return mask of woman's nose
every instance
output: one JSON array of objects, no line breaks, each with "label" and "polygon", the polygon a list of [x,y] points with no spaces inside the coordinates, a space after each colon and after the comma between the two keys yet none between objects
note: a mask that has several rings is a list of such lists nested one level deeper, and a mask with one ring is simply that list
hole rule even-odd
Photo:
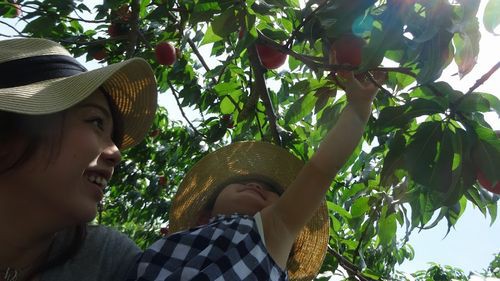
[{"label": "woman's nose", "polygon": [[110,166],[114,167],[118,165],[121,160],[121,153],[119,149],[114,143],[115,142],[111,142],[103,151],[101,155],[101,156]]}]

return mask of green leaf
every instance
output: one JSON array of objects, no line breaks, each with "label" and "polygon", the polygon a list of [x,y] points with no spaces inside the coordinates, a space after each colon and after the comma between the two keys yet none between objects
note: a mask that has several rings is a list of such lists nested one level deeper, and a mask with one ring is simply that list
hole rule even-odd
[{"label": "green leaf", "polygon": [[481,170],[491,182],[500,181],[500,175],[499,171],[500,163],[500,149],[499,140],[492,144],[486,141],[480,139],[477,143],[474,150],[476,154],[474,160],[475,160],[476,168]]},{"label": "green leaf", "polygon": [[454,148],[452,142],[453,134],[450,130],[446,128],[442,133],[442,137],[439,141],[439,149],[437,153],[437,158],[435,163],[431,164],[432,168],[432,172],[428,175],[429,179],[429,185],[432,189],[440,192],[447,193],[451,190],[457,191],[459,190],[454,188],[454,186],[451,186],[452,180],[452,172],[454,153]]},{"label": "green leaf", "polygon": [[416,99],[402,106],[394,107],[387,107],[382,110],[378,119],[377,124],[382,132],[387,132],[391,131],[396,128],[402,128],[408,124],[409,122],[417,117],[424,115],[429,115],[443,112],[444,108],[439,104],[431,100]]},{"label": "green leaf", "polygon": [[413,180],[425,186],[430,186],[429,176],[432,172],[433,165],[436,157],[438,144],[442,136],[442,126],[440,122],[433,121],[421,123],[416,132],[412,137],[405,153],[405,165]]},{"label": "green leaf", "polygon": [[500,18],[499,14],[500,8],[500,0],[489,0],[489,1],[486,5],[483,16],[483,23],[486,30],[493,34],[498,35],[500,34],[495,33],[495,31],[496,27],[500,24]]},{"label": "green leaf", "polygon": [[474,93],[471,93],[464,95],[461,99],[460,103],[456,106],[456,111],[464,113],[470,113],[479,111],[480,112],[486,112],[490,110],[490,104],[488,100],[481,95]]},{"label": "green leaf", "polygon": [[491,227],[495,221],[497,216],[498,206],[497,202],[492,203],[494,204],[489,204],[488,203],[487,208],[490,214],[491,219],[490,224]]},{"label": "green leaf", "polygon": [[396,216],[395,213],[393,213],[387,216],[383,215],[379,218],[378,224],[378,235],[380,240],[380,244],[386,246],[390,245],[394,238],[396,234],[397,226]]},{"label": "green leaf", "polygon": [[201,43],[201,45],[217,42],[223,39],[219,36],[215,34],[212,28],[212,26],[209,26],[205,34]]},{"label": "green leaf", "polygon": [[496,111],[497,114],[500,118],[500,99],[494,95],[487,93],[477,93],[475,94],[481,95],[484,99],[488,100],[490,106],[492,110]]},{"label": "green leaf", "polygon": [[23,31],[24,32],[37,34],[37,36],[41,36],[41,37],[45,36],[50,37],[51,32],[52,34],[52,29],[54,29],[56,24],[56,20],[54,18],[47,16],[41,16],[30,22],[26,25]]},{"label": "green leaf", "polygon": [[327,204],[327,208],[332,211],[339,214],[340,215],[345,218],[348,219],[352,218],[350,213],[340,206],[332,202],[328,201]]},{"label": "green leaf", "polygon": [[241,88],[241,84],[240,84],[235,81],[230,81],[232,82],[228,82],[218,83],[218,84],[214,86],[214,90],[221,96],[227,95],[228,94],[232,92]]},{"label": "green leaf", "polygon": [[285,116],[285,122],[290,123],[294,123],[300,120],[305,116],[312,113],[315,103],[317,99],[313,93],[309,92],[301,97],[291,105],[290,109],[287,112]]},{"label": "green leaf", "polygon": [[455,61],[458,66],[459,72],[459,77],[462,78],[472,70],[476,64],[477,60],[477,56],[479,52],[479,37],[480,39],[479,30],[478,24],[476,32],[477,33],[471,34],[464,32],[455,34],[453,38],[453,42],[456,49],[455,57]]},{"label": "green leaf", "polygon": [[211,24],[213,32],[217,35],[221,37],[225,37],[229,35],[231,33],[235,32],[240,29],[237,23],[237,16],[235,8],[229,8],[221,13],[219,16],[215,17]]},{"label": "green leaf", "polygon": [[385,186],[390,185],[391,181],[390,180],[395,170],[403,166],[404,162],[404,151],[406,144],[406,139],[399,130],[390,141],[388,149],[389,150],[383,161],[383,166],[381,174],[381,184]]},{"label": "green leaf", "polygon": [[445,66],[445,63],[448,59],[449,55],[449,45],[452,38],[453,34],[445,30],[440,30],[431,40],[424,42],[421,54],[418,61],[418,66],[421,68],[417,76],[418,83],[425,84],[434,81],[440,77]]},{"label": "green leaf", "polygon": [[360,197],[356,199],[351,207],[351,208],[350,212],[353,218],[359,217],[363,215],[369,211],[370,209],[369,201],[369,197]]},{"label": "green leaf", "polygon": [[223,114],[229,114],[233,113],[236,108],[232,101],[227,97],[224,97],[220,104],[220,112]]}]

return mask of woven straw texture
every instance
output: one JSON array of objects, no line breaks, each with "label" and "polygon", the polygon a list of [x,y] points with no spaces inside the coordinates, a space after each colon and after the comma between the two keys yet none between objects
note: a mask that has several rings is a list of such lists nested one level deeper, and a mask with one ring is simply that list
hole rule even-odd
[{"label": "woven straw texture", "polygon": [[[236,142],[207,155],[194,165],[192,169],[187,173],[174,198],[170,214],[169,226],[171,233],[195,226],[200,212],[210,199],[217,188],[233,179],[242,178],[253,178],[267,180],[273,182],[284,189],[291,184],[304,163],[284,149],[273,144],[262,142]],[[287,263],[288,272],[291,280],[312,280],[318,272],[322,264],[326,251],[329,235],[328,213],[324,202],[310,221],[300,233],[295,242],[294,250]],[[299,203],[296,208],[301,208]]]},{"label": "woven straw texture", "polygon": [[[72,76],[42,81],[22,86],[0,89],[0,110],[33,115],[49,114],[65,110],[75,105],[90,95],[101,86],[107,90],[115,104],[123,120],[124,134],[121,148],[126,149],[138,143],[143,139],[151,124],[156,110],[157,100],[156,82],[150,66],[144,59],[134,58],[129,60]],[[36,56],[57,55],[71,56],[68,51],[58,44],[49,40],[33,38],[29,39],[15,39],[0,41],[0,63]]]}]

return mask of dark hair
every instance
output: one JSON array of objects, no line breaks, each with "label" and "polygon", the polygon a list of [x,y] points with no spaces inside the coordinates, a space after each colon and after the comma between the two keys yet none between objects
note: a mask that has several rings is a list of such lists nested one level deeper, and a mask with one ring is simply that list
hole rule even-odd
[{"label": "dark hair", "polygon": [[26,162],[39,150],[42,145],[48,145],[50,149],[50,154],[54,156],[54,149],[62,133],[62,129],[64,118],[64,112],[46,115],[39,115],[37,116],[20,114],[9,112],[0,111],[0,145],[7,148],[9,144],[21,142],[23,148],[21,152],[10,149],[3,149],[0,158],[4,160],[0,164],[0,174],[16,169]]}]

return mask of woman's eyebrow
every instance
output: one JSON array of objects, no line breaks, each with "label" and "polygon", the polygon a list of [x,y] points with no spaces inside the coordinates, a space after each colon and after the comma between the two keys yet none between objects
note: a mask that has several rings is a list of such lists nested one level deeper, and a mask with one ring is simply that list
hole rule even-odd
[{"label": "woman's eyebrow", "polygon": [[103,113],[107,118],[111,118],[111,114],[108,109],[96,103],[89,102],[85,103],[85,102],[77,105],[78,108],[92,107],[97,109]]}]

